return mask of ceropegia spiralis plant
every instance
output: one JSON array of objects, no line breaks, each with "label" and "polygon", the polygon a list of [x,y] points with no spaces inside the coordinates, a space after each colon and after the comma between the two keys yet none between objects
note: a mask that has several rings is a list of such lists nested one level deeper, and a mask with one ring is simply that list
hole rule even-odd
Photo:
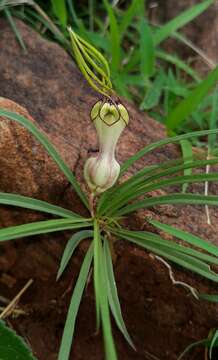
[{"label": "ceropegia spiralis plant", "polygon": [[[121,176],[139,159],[155,149],[170,143],[178,143],[182,140],[218,133],[218,129],[190,133],[161,140],[145,147],[131,157],[120,167],[115,158],[115,150],[118,139],[124,129],[128,125],[129,117],[126,108],[119,102],[115,100],[110,79],[109,65],[99,52],[70,29],[70,33],[75,57],[82,72],[89,83],[104,99],[97,101],[91,111],[91,118],[96,129],[99,141],[99,151],[96,156],[86,160],[84,173],[88,186],[88,196],[82,190],[71,170],[63,160],[44,134],[33,123],[22,116],[4,109],[0,109],[0,116],[19,123],[31,132],[44,147],[67,178],[85,206],[90,211],[90,216],[86,218],[76,213],[74,209],[70,210],[39,200],[15,194],[0,192],[0,203],[47,213],[55,217],[51,220],[46,220],[0,229],[0,242],[40,234],[71,229],[73,233],[67,244],[63,254],[57,276],[60,278],[76,248],[84,239],[90,239],[90,245],[86,254],[74,289],[67,316],[58,358],[60,360],[68,360],[69,358],[78,310],[91,268],[93,268],[94,287],[95,291],[97,328],[102,327],[105,349],[105,356],[107,360],[117,360],[117,353],[113,339],[110,314],[114,317],[116,324],[131,347],[135,349],[134,344],[128,333],[122,316],[113,269],[112,252],[112,238],[126,240],[177,264],[210,280],[218,282],[218,274],[211,269],[210,265],[218,265],[218,247],[194,235],[153,220],[147,219],[153,226],[166,232],[183,241],[183,244],[167,240],[156,234],[146,231],[135,231],[124,228],[122,218],[139,209],[147,208],[164,204],[204,204],[218,206],[218,195],[204,195],[189,193],[170,193],[166,195],[152,197],[148,196],[151,191],[168,187],[172,185],[180,185],[201,182],[218,181],[218,172],[208,174],[198,173],[188,173],[181,175],[187,169],[195,169],[218,163],[218,158],[184,160],[162,163],[143,168],[127,179],[122,181]],[[202,298],[200,294],[194,289],[195,297]],[[186,244],[193,245],[189,248]],[[121,178],[118,184],[117,178]]]}]

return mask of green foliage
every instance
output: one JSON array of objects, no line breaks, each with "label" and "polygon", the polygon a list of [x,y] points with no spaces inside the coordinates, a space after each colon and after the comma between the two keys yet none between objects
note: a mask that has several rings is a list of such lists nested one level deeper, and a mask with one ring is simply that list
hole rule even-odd
[{"label": "green foliage", "polygon": [[202,101],[204,97],[208,94],[212,87],[213,87],[217,84],[218,78],[218,65],[214,70],[209,73],[208,77],[195,87],[185,99],[179,103],[177,107],[173,109],[171,113],[169,115],[166,121],[167,128],[171,130],[175,130],[181,122],[188,118]]},{"label": "green foliage", "polygon": [[111,62],[111,66],[112,72],[117,73],[119,69],[121,60],[121,47],[120,49],[121,42],[119,28],[114,12],[112,7],[109,3],[108,0],[103,0],[104,3],[109,17],[110,29],[110,42]]},{"label": "green foliage", "polygon": [[145,20],[146,19],[142,19],[140,24],[139,27],[140,41],[139,45],[140,59],[140,73],[142,77],[145,81],[150,78],[153,74],[155,70],[155,52],[153,39],[151,30],[148,24]]},{"label": "green foliage", "polygon": [[81,230],[73,235],[69,240],[65,248],[61,261],[57,276],[57,281],[60,278],[68,264],[68,263],[77,247],[82,240],[93,237],[93,231],[91,230]]},{"label": "green foliage", "polygon": [[[112,3],[108,0],[97,1],[89,0],[89,7],[69,0],[64,1],[52,0],[47,2],[27,0],[5,0],[0,10],[3,10],[14,31],[21,46],[25,49],[25,44],[13,20],[14,16],[23,19],[37,30],[43,28],[43,35],[58,42],[72,54],[72,34],[85,44],[89,44],[88,49],[85,45],[86,60],[89,64],[91,52],[96,46],[110,63],[112,82],[115,89],[119,94],[133,101],[158,121],[166,123],[169,130],[175,133],[181,133],[199,129],[205,129],[209,127],[212,111],[214,106],[210,98],[217,93],[215,86],[217,79],[216,70],[212,70],[205,79],[199,85],[200,76],[195,70],[176,54],[167,52],[162,47],[164,41],[172,37],[184,47],[189,47],[193,50],[197,51],[195,46],[179,31],[187,24],[194,20],[215,2],[211,0],[204,0],[185,10],[163,25],[156,26],[150,21],[144,0],[131,0],[128,4]],[[90,84],[90,74],[92,79],[91,84],[97,85],[96,90],[105,93],[113,86],[107,82],[110,76],[100,65],[102,59],[95,57],[94,62],[89,70],[83,66],[83,73]],[[74,54],[77,62],[81,64],[81,47],[75,54],[75,42],[73,42]],[[101,85],[94,77],[99,74],[99,69],[106,73],[106,78],[101,72]],[[68,26],[72,26],[73,34],[67,31]],[[204,54],[199,50],[200,55],[205,60]],[[208,60],[211,67],[216,66]],[[205,141],[198,145],[206,145]],[[91,68],[92,74],[87,73]]]},{"label": "green foliage", "polygon": [[31,351],[24,342],[22,338],[16,334],[13,330],[6,326],[6,324],[2,321],[0,321],[0,359],[3,360],[36,360]]},{"label": "green foliage", "polygon": [[59,20],[61,25],[64,27],[66,27],[67,23],[67,11],[66,7],[65,0],[51,0],[52,8],[55,15]]},{"label": "green foliage", "polygon": [[116,282],[113,270],[113,266],[109,243],[105,237],[104,242],[104,256],[106,275],[107,290],[107,294],[111,311],[118,327],[119,329],[123,334],[123,335],[131,347],[135,350],[135,347],[129,335],[127,330],[123,319],[117,291]]},{"label": "green foliage", "polygon": [[58,360],[62,360],[69,359],[70,352],[74,333],[76,319],[80,304],[81,300],[85,287],[89,273],[93,256],[93,245],[92,242],[87,252],[83,262],[81,268],[74,290],[71,300],[64,329],[63,335],[59,352],[58,356]]},{"label": "green foliage", "polygon": [[155,220],[150,220],[149,222],[156,227],[161,230],[177,238],[194,246],[199,247],[213,255],[218,256],[218,247],[196,236],[186,232],[165,224],[163,224]]},{"label": "green foliage", "polygon": [[[180,143],[182,151],[183,159],[184,159],[184,163],[187,164],[193,161],[192,144],[187,140],[182,140]],[[192,169],[190,168],[186,168],[188,169],[184,169],[184,175],[188,175],[187,176],[192,174]],[[183,193],[185,193],[188,187],[188,184],[186,183],[184,183],[182,187],[182,188]]]},{"label": "green foliage", "polygon": [[174,32],[182,27],[187,24],[198,16],[203,12],[211,5],[213,4],[214,0],[205,0],[207,1],[202,1],[202,2],[191,7],[180,14],[174,18],[155,32],[154,37],[154,42],[157,46],[158,45],[164,40],[168,38]]},{"label": "green foliage", "polygon": [[44,212],[66,218],[72,217],[81,218],[79,215],[69,210],[61,208],[61,207],[53,205],[44,201],[32,198],[14,194],[0,192],[0,204],[6,205],[10,205],[28,209],[32,209],[32,210]]}]

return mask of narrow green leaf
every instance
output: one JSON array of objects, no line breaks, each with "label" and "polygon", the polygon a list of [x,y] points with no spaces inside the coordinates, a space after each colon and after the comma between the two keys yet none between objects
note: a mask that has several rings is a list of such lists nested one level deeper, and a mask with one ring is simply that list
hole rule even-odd
[{"label": "narrow green leaf", "polygon": [[139,45],[140,59],[140,68],[141,76],[146,79],[153,75],[154,71],[155,63],[155,54],[153,40],[151,30],[146,20],[142,19],[140,23],[139,29],[140,39]]},{"label": "narrow green leaf", "polygon": [[[181,140],[180,143],[185,164],[191,163],[193,160],[192,144],[187,140]],[[192,168],[188,168],[184,169],[184,175],[187,176],[192,174]],[[186,183],[184,183],[182,187],[182,192],[185,193],[188,187],[188,184]]]},{"label": "narrow green leaf", "polygon": [[102,290],[100,287],[100,274],[102,270],[101,271],[100,262],[100,245],[101,247],[100,240],[101,242],[99,228],[96,218],[94,221],[94,238],[93,236],[94,244],[94,283],[95,293],[96,313],[96,327],[98,332],[100,325],[100,294]]},{"label": "narrow green leaf", "polygon": [[94,223],[94,277],[95,299],[96,304],[97,326],[97,331],[100,325],[100,320],[102,323],[103,334],[104,340],[106,360],[117,360],[117,356],[112,333],[109,308],[107,290],[107,279],[104,256],[100,234],[99,224],[95,218]]},{"label": "narrow green leaf", "polygon": [[203,205],[218,206],[218,196],[213,195],[209,196],[200,195],[196,194],[180,194],[176,193],[174,194],[166,195],[158,197],[151,198],[147,198],[146,200],[136,202],[123,208],[116,213],[116,216],[122,216],[139,209],[152,207],[157,205],[172,204],[184,204],[199,205]]},{"label": "narrow green leaf", "polygon": [[74,234],[68,241],[63,253],[57,275],[57,280],[60,278],[64,271],[76,248],[82,240],[87,239],[85,238],[93,237],[93,231],[91,230],[81,230],[81,231]]},{"label": "narrow green leaf", "polygon": [[163,231],[164,231],[169,234],[192,245],[199,247],[212,254],[213,255],[218,256],[218,247],[204,240],[197,236],[192,234],[176,228],[166,224],[160,223],[159,221],[155,220],[149,220],[151,219],[147,220],[154,226]]},{"label": "narrow green leaf", "polygon": [[[124,36],[126,31],[131,24],[134,17],[139,11],[140,7],[141,9],[140,3],[144,0],[132,0],[131,3],[127,9],[122,15],[121,22],[119,28],[120,33],[122,37]],[[142,15],[144,14],[139,14]]]},{"label": "narrow green leaf", "polygon": [[181,45],[181,46],[185,46],[184,45],[191,49],[195,54],[201,58],[204,63],[207,64],[208,67],[212,69],[213,68],[217,65],[216,64],[204,51],[193,43],[190,39],[190,37],[184,35],[184,33],[178,32],[176,31],[171,34],[172,38],[177,40]]},{"label": "narrow green leaf", "polygon": [[110,45],[112,58],[111,63],[111,69],[113,73],[117,73],[119,69],[121,58],[120,34],[120,32],[116,18],[113,9],[108,0],[103,0],[106,9],[109,17],[110,25]]},{"label": "narrow green leaf", "polygon": [[174,185],[185,184],[209,181],[218,181],[218,173],[205,174],[199,174],[188,176],[178,176],[168,179],[161,180],[156,182],[147,180],[146,178],[145,185],[148,181],[150,184],[141,186],[134,188],[122,196],[115,200],[117,201],[111,201],[111,205],[107,207],[105,211],[107,210],[107,215],[110,216],[116,213],[117,209],[118,209],[127,204],[131,201],[135,200],[141,196],[158,189],[160,189]]},{"label": "narrow green leaf", "polygon": [[112,80],[113,83],[116,90],[120,96],[122,96],[131,101],[132,97],[132,96],[129,90],[128,89],[128,84],[127,86],[128,79],[123,78],[122,74],[118,73],[113,73]]},{"label": "narrow green leaf", "polygon": [[13,330],[6,326],[6,324],[2,321],[0,321],[0,359],[3,360],[36,360],[36,359],[31,352],[21,337],[16,334]]},{"label": "narrow green leaf", "polygon": [[68,167],[60,156],[55,148],[50,142],[46,136],[30,121],[28,120],[24,117],[20,115],[1,108],[0,111],[0,116],[5,117],[11,120],[13,120],[21,124],[22,125],[33,134],[36,138],[44,147],[49,154],[53,159],[69,181],[72,185],[74,189],[86,207],[89,208],[87,197],[81,189],[79,184],[73,174],[69,167]]},{"label": "narrow green leaf", "polygon": [[216,330],[213,335],[211,341],[209,349],[209,358],[212,360],[212,352],[214,347],[217,346],[218,346],[218,330]]},{"label": "narrow green leaf", "polygon": [[181,123],[187,119],[202,101],[203,99],[216,84],[218,80],[218,65],[215,69],[210,72],[206,79],[202,80],[190,93],[187,97],[178,104],[170,113],[166,120],[166,124],[168,129],[173,130],[177,128]]},{"label": "narrow green leaf", "polygon": [[205,339],[201,340],[194,342],[186,347],[185,349],[180,355],[177,360],[182,360],[186,354],[192,350],[194,348],[198,346],[205,346],[207,344],[208,340],[209,339]]},{"label": "narrow green leaf", "polygon": [[155,51],[156,57],[169,63],[175,66],[179,69],[185,72],[190,76],[197,82],[201,81],[200,80],[200,78],[198,74],[194,71],[192,67],[188,66],[185,62],[178,57],[176,56],[178,55],[171,54],[160,49],[156,49]]},{"label": "narrow green leaf", "polygon": [[[212,99],[212,108],[211,113],[209,119],[209,127],[210,129],[214,129],[217,127],[218,127],[218,91],[217,91],[213,94]],[[215,148],[216,144],[216,134],[212,134],[208,136],[208,149],[210,155],[212,151]]]},{"label": "narrow green leaf", "polygon": [[92,225],[87,221],[90,219],[74,219],[68,218],[70,219],[59,219],[42,221],[36,222],[4,228],[0,228],[0,242],[30,236],[47,233],[59,231],[70,229],[74,229],[86,227],[90,227]]},{"label": "narrow green leaf", "polygon": [[17,27],[12,15],[11,16],[11,12],[6,8],[5,7],[4,12],[8,20],[11,27],[14,32],[19,43],[25,54],[26,52],[27,54],[27,49],[22,37],[21,33],[20,32]]},{"label": "narrow green leaf", "polygon": [[144,239],[139,237],[138,238],[136,233],[125,235],[125,231],[119,231],[119,236],[128,240],[144,248],[168,259],[169,260],[174,262],[181,266],[198,274],[204,277],[213,281],[218,282],[218,274],[212,271],[209,266],[200,260],[181,252],[173,250],[168,247],[164,246],[164,242],[162,245],[154,243],[151,239],[147,239],[145,234]]},{"label": "narrow green leaf", "polygon": [[166,115],[173,107],[174,109],[174,104],[176,101],[178,96],[179,97],[184,98],[188,96],[190,92],[187,86],[187,84],[183,84],[181,80],[180,80],[177,75],[177,78],[171,69],[168,69],[168,70],[165,87],[165,94],[168,94],[169,97],[168,101],[169,111],[166,112]]},{"label": "narrow green leaf", "polygon": [[107,239],[105,239],[104,242],[104,255],[106,272],[108,292],[108,298],[111,310],[115,320],[118,327],[129,344],[134,350],[136,350],[134,345],[129,335],[125,324],[122,315],[119,299],[116,285],[116,281],[114,276],[113,267],[109,245]]},{"label": "narrow green leaf", "polygon": [[59,20],[62,26],[65,27],[66,27],[67,23],[67,11],[66,7],[65,0],[51,0],[52,6],[54,13]]},{"label": "narrow green leaf", "polygon": [[99,295],[99,301],[100,307],[101,317],[103,332],[104,339],[105,349],[106,360],[117,360],[117,357],[116,350],[112,333],[111,323],[110,319],[109,302],[108,296],[107,279],[107,275],[106,264],[103,251],[102,244],[103,243],[99,242],[99,261],[101,272],[100,270],[99,279],[99,287],[101,290],[98,295]]},{"label": "narrow green leaf", "polygon": [[121,201],[124,199],[129,199],[129,196],[135,194],[135,191],[141,186],[154,182],[154,181],[166,176],[172,175],[182,170],[190,168],[198,168],[203,167],[209,165],[213,165],[218,163],[218,159],[214,158],[215,159],[201,160],[195,160],[192,162],[186,162],[184,165],[184,159],[180,159],[175,161],[169,161],[142,169],[135,174],[127,180],[121,184],[117,185],[106,192],[101,196],[99,200],[97,209],[99,214],[107,213],[110,208],[114,212],[116,204],[121,206]]},{"label": "narrow green leaf", "polygon": [[72,18],[72,23],[74,23],[78,28],[82,36],[83,35],[84,35],[85,32],[86,34],[86,29],[84,25],[82,20],[77,16],[74,6],[74,2],[71,0],[66,0],[69,11],[69,13]]},{"label": "narrow green leaf", "polygon": [[[218,265],[218,257],[209,255],[202,252],[186,246],[183,246],[180,242],[180,244],[164,239],[159,235],[149,232],[145,231],[129,232],[128,230],[120,229],[116,230],[112,229],[111,231],[117,235],[119,235],[120,231],[127,236],[130,235],[131,237],[134,233],[134,237],[138,238],[144,241],[149,241],[153,244],[158,247],[163,247],[167,250],[168,248],[171,252],[171,250],[191,256],[193,258],[198,259],[208,264]],[[202,248],[200,244],[198,246],[201,250],[205,248],[203,246]]]},{"label": "narrow green leaf", "polygon": [[161,70],[160,70],[157,75],[153,82],[153,83],[148,89],[146,92],[146,94],[140,105],[140,110],[149,110],[158,105],[161,95],[162,92],[165,79],[165,75],[163,71]]},{"label": "narrow green leaf", "polygon": [[213,129],[215,130],[208,130],[198,131],[181,135],[160,140],[160,141],[152,143],[138,151],[135,155],[131,156],[128,160],[125,161],[121,167],[121,170],[120,175],[121,175],[128,170],[127,169],[131,166],[142,157],[146,154],[162,146],[164,146],[171,143],[177,143],[182,140],[189,139],[197,137],[204,136],[212,134],[216,134],[218,133],[218,129]]},{"label": "narrow green leaf", "polygon": [[179,29],[194,19],[207,9],[211,4],[213,4],[214,0],[207,0],[193,6],[172,19],[155,32],[154,37],[154,42],[156,46],[166,39],[175,31]]},{"label": "narrow green leaf", "polygon": [[203,300],[211,302],[218,302],[218,295],[216,294],[210,294],[198,293],[198,297]]},{"label": "narrow green leaf", "polygon": [[66,321],[63,334],[60,348],[58,356],[58,360],[67,360],[69,359],[71,347],[73,339],[76,320],[81,300],[85,287],[89,273],[93,257],[93,244],[92,242],[86,254],[76,283],[69,307]]},{"label": "narrow green leaf", "polygon": [[[213,346],[218,346],[217,341],[217,330],[214,330],[216,331],[212,333],[212,336],[210,331],[208,338],[197,341],[193,343],[186,347],[184,351],[182,352],[178,358],[178,360],[182,360],[187,353],[194,348],[198,346],[210,347],[208,348],[212,349]],[[209,354],[210,356],[210,360],[212,360],[211,355],[213,354]],[[215,342],[214,340],[215,338]],[[212,348],[211,346],[212,344]]]},{"label": "narrow green leaf", "polygon": [[43,212],[68,218],[82,218],[81,216],[71,211],[55,205],[53,205],[47,202],[29,197],[19,195],[15,194],[7,193],[0,192],[0,204],[20,207],[37,211]]}]

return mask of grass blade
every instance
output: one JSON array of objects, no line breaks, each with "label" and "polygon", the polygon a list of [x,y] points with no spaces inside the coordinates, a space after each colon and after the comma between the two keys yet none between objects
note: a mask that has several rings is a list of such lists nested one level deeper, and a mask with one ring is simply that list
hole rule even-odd
[{"label": "grass blade", "polygon": [[154,107],[158,105],[159,103],[165,80],[165,75],[163,71],[161,70],[160,70],[157,75],[153,82],[153,83],[148,89],[146,92],[145,96],[140,105],[140,110],[150,110]]},{"label": "grass blade", "polygon": [[139,29],[140,39],[139,47],[140,57],[140,68],[141,76],[145,79],[149,78],[154,73],[155,67],[155,54],[153,40],[151,30],[146,20],[142,19],[140,23]]},{"label": "grass blade", "polygon": [[171,178],[155,182],[146,178],[145,183],[150,183],[147,185],[145,185],[134,188],[121,196],[120,196],[113,201],[113,199],[105,210],[108,216],[110,216],[123,206],[127,204],[131,201],[135,200],[139,197],[155,190],[160,189],[174,185],[194,183],[200,182],[218,181],[218,173],[204,174],[199,174],[188,176],[178,176]]},{"label": "grass blade", "polygon": [[174,194],[166,195],[158,197],[148,198],[145,200],[134,203],[123,208],[116,213],[116,216],[121,216],[125,215],[142,208],[147,208],[152,207],[157,205],[172,204],[180,204],[201,205],[205,205],[218,206],[218,196],[213,195],[211,196],[207,196],[195,194],[180,194],[176,193]]},{"label": "grass blade", "polygon": [[212,360],[212,351],[213,347],[218,346],[218,330],[213,331],[212,329],[212,334],[210,331],[208,338],[195,342],[191,344],[187,347],[185,349],[180,355],[178,358],[178,360],[182,360],[187,353],[195,347],[198,346],[203,346],[209,348],[209,358],[207,357],[208,359]]},{"label": "grass blade", "polygon": [[99,289],[100,287],[101,291],[99,294],[99,301],[100,305],[101,317],[103,332],[104,339],[106,360],[117,360],[117,356],[114,342],[113,338],[110,318],[109,303],[108,294],[107,283],[106,260],[105,258],[104,260],[104,255],[102,247],[102,243],[100,241],[99,254],[99,261],[101,269],[100,275],[99,278]]},{"label": "grass blade", "polygon": [[59,20],[61,25],[64,27],[66,27],[67,23],[67,13],[65,0],[59,1],[61,0],[51,0],[53,11],[56,16]]},{"label": "grass blade", "polygon": [[164,163],[148,167],[146,167],[135,174],[127,180],[120,184],[112,188],[108,191],[103,194],[99,200],[97,209],[99,214],[106,213],[109,209],[114,210],[116,205],[120,205],[122,198],[126,198],[130,195],[131,189],[133,194],[138,187],[150,183],[155,181],[153,180],[158,180],[162,177],[168,176],[177,173],[182,170],[190,168],[199,168],[204,166],[213,165],[218,163],[218,159],[216,157],[215,159],[201,160],[195,160],[192,162],[186,162],[184,165],[184,159],[180,159],[176,161],[168,161]]},{"label": "grass blade", "polygon": [[131,166],[142,157],[146,154],[156,149],[157,148],[164,146],[171,143],[177,143],[181,141],[181,140],[190,139],[197,137],[209,135],[218,133],[218,129],[213,129],[211,130],[207,130],[197,131],[190,133],[185,134],[167,138],[161,140],[157,142],[152,143],[138,151],[135,155],[131,156],[128,160],[125,161],[121,167],[121,170],[120,175],[121,175],[128,170],[127,169]]},{"label": "grass blade", "polygon": [[212,360],[212,352],[214,347],[217,346],[218,346],[218,330],[216,330],[213,335],[210,343],[209,352],[209,358]]},{"label": "grass blade", "polygon": [[107,290],[107,281],[105,263],[104,256],[100,234],[99,224],[95,218],[94,223],[94,276],[95,298],[96,304],[97,326],[97,331],[100,325],[100,319],[102,323],[104,341],[105,347],[106,360],[117,360],[116,350],[114,344],[111,326],[109,308]]},{"label": "grass blade", "polygon": [[115,320],[118,327],[129,344],[134,350],[136,350],[134,345],[129,335],[125,324],[122,315],[119,299],[113,269],[113,265],[108,241],[106,238],[104,241],[104,254],[106,273],[107,280],[108,294],[108,298],[110,307]]},{"label": "grass blade", "polygon": [[29,197],[24,196],[15,194],[7,193],[0,192],[0,204],[20,207],[37,211],[44,212],[55,215],[68,218],[70,217],[73,218],[81,218],[81,216],[71,211],[55,205],[53,205],[47,202]]},{"label": "grass blade", "polygon": [[204,339],[197,341],[193,343],[186,347],[184,351],[181,353],[177,360],[182,360],[187,353],[191,351],[191,350],[197,346],[205,346],[207,344],[208,340],[209,339]]},{"label": "grass blade", "polygon": [[148,219],[149,223],[150,223],[157,228],[177,238],[197,247],[199,247],[204,250],[212,254],[213,255],[218,256],[218,247],[204,240],[197,236],[192,234],[176,228],[166,224],[163,224],[156,220],[152,220]]},{"label": "grass blade", "polygon": [[27,49],[22,37],[11,14],[10,11],[6,8],[5,10],[4,8],[4,12],[8,21],[9,21],[9,23],[13,31],[14,32],[19,43],[25,54],[26,52],[27,54]]},{"label": "grass blade", "polygon": [[209,6],[213,4],[214,0],[207,0],[193,6],[172,19],[155,32],[154,37],[154,42],[156,46],[166,39],[175,31],[179,29],[185,25],[190,22],[206,10]]},{"label": "grass blade", "polygon": [[41,143],[49,154],[53,159],[69,181],[72,185],[74,189],[86,207],[89,208],[88,202],[87,198],[73,174],[69,167],[68,167],[60,156],[55,148],[50,142],[46,136],[31,122],[24,117],[18,114],[2,109],[0,109],[0,116],[5,117],[11,120],[13,120],[21,124],[22,125],[34,135],[37,140]]},{"label": "grass blade", "polygon": [[111,69],[113,73],[119,72],[118,71],[120,65],[121,57],[120,37],[120,32],[115,15],[112,7],[108,1],[109,0],[103,0],[103,2],[107,11],[109,17],[110,23],[110,45],[112,58],[111,63]]},{"label": "grass blade", "polygon": [[178,104],[171,112],[166,120],[166,124],[168,129],[172,131],[178,127],[181,123],[187,119],[202,101],[203,99],[216,84],[218,80],[218,65],[215,69],[210,72],[206,79],[202,80],[190,93],[187,97]]},{"label": "grass blade", "polygon": [[[118,235],[119,235],[119,231],[120,231],[127,236],[129,235],[132,236],[133,232],[135,237],[144,240],[152,242],[152,244],[154,244],[158,247],[162,247],[163,246],[167,251],[167,248],[174,251],[185,254],[208,264],[218,265],[218,258],[216,255],[212,256],[201,251],[196,250],[192,248],[185,246],[183,246],[180,242],[179,244],[173,241],[167,240],[161,237],[160,235],[145,231],[139,231],[135,232],[126,230],[122,229],[120,230],[119,228],[116,232],[114,229],[110,230]],[[204,246],[198,245],[198,248],[202,250],[207,246],[206,240]],[[217,252],[218,248],[216,248]]]},{"label": "grass blade", "polygon": [[124,36],[126,31],[131,24],[134,17],[139,11],[141,8],[140,2],[142,2],[142,0],[132,0],[131,3],[128,8],[122,15],[121,22],[119,28],[119,30],[122,38]]},{"label": "grass blade", "polygon": [[[212,109],[211,114],[209,120],[209,127],[210,129],[214,129],[217,127],[218,121],[218,91],[217,91],[213,94],[212,101]],[[212,134],[208,136],[208,149],[209,155],[215,147],[216,145],[216,134]]]},{"label": "grass blade", "polygon": [[59,231],[70,229],[74,229],[86,227],[90,227],[92,225],[85,219],[72,219],[59,219],[42,221],[26,224],[14,226],[9,227],[0,229],[0,242],[10,240],[41,234]]},{"label": "grass blade", "polygon": [[156,49],[155,51],[156,57],[169,63],[173,65],[177,68],[185,72],[190,76],[197,82],[201,81],[200,80],[200,78],[196,71],[194,70],[183,61],[175,55],[168,53],[160,49]]},{"label": "grass blade", "polygon": [[100,243],[101,239],[100,238],[100,234],[98,224],[96,218],[94,221],[94,238],[93,236],[94,244],[94,283],[95,293],[96,313],[96,327],[98,332],[100,325],[100,293],[102,290],[100,287],[100,272],[102,271],[100,265]]},{"label": "grass blade", "polygon": [[67,243],[66,248],[65,246],[64,252],[62,256],[60,265],[58,271],[57,276],[57,280],[59,280],[59,279],[63,273],[76,248],[82,240],[87,239],[85,238],[93,237],[93,231],[91,230],[83,230],[79,232],[78,232],[71,237]]},{"label": "grass blade", "polygon": [[[180,143],[184,160],[184,164],[192,163],[193,159],[192,144],[187,140],[182,140]],[[192,174],[192,168],[188,168],[184,169],[184,175],[187,176]],[[182,192],[185,193],[188,187],[188,184],[186,183],[184,183],[182,187]]]},{"label": "grass blade", "polygon": [[76,320],[81,300],[85,287],[89,273],[93,257],[93,242],[89,248],[86,254],[77,280],[71,300],[66,320],[63,334],[60,348],[58,356],[58,360],[67,360],[69,359],[71,347],[73,339]]},{"label": "grass blade", "polygon": [[[125,231],[121,230],[123,231],[119,231],[119,236],[136,244],[144,248],[168,259],[169,260],[174,262],[181,266],[194,272],[208,279],[213,281],[218,282],[218,274],[212,271],[209,266],[200,260],[181,252],[170,249],[162,244],[157,244],[150,238],[146,238],[146,233],[144,237],[137,237],[137,232],[131,232],[130,230],[128,235],[125,235]],[[154,235],[154,240],[156,238]]]},{"label": "grass blade", "polygon": [[217,294],[213,295],[214,294],[208,294],[198,293],[198,297],[203,300],[211,302],[218,302],[218,296]]}]

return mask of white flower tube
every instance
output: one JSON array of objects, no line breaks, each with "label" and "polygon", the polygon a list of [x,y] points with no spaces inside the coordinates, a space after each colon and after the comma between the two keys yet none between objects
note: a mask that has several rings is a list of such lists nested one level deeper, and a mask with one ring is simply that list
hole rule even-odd
[{"label": "white flower tube", "polygon": [[99,193],[103,192],[114,185],[120,173],[120,166],[115,157],[115,150],[119,137],[129,121],[128,113],[125,107],[121,104],[117,104],[107,101],[108,102],[98,101],[91,110],[91,118],[93,121],[96,128],[99,140],[99,151],[97,155],[90,158],[86,161],[84,169],[84,175],[87,183],[90,189],[93,193]]}]

